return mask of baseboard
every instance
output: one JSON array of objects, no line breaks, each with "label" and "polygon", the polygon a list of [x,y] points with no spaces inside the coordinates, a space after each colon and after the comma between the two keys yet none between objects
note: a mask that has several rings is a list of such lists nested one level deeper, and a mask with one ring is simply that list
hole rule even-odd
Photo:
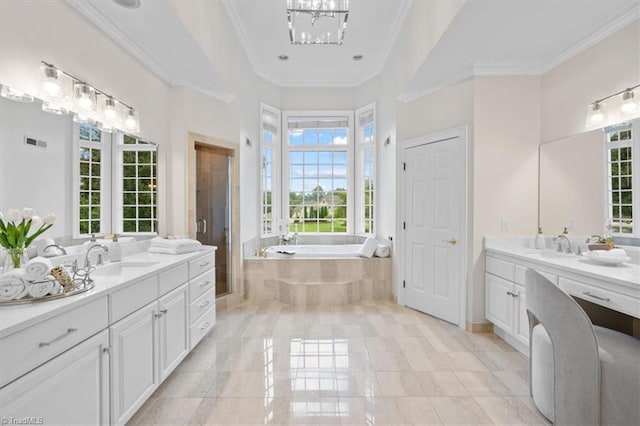
[{"label": "baseboard", "polygon": [[494,328],[492,323],[475,323],[467,322],[466,325],[466,330],[473,333],[490,333],[494,331]]}]

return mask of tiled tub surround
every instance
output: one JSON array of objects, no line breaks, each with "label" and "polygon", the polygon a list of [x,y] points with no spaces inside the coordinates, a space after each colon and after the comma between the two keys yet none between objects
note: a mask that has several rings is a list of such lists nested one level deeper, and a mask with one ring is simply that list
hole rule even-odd
[{"label": "tiled tub surround", "polygon": [[313,259],[297,258],[286,259],[278,258],[254,258],[246,258],[244,262],[245,282],[245,298],[256,303],[274,301],[297,306],[321,306],[342,305],[367,300],[392,300],[392,263],[390,258],[317,258]]},{"label": "tiled tub surround", "polygon": [[[485,237],[486,263],[485,286],[485,314],[487,319],[493,323],[495,333],[523,352],[527,352],[528,340],[528,323],[526,311],[526,290],[527,284],[524,279],[526,269],[531,268],[541,273],[563,290],[575,297],[596,324],[615,329],[640,338],[640,265],[634,262],[638,260],[636,247],[623,247],[632,259],[630,263],[614,266],[599,265],[581,256],[567,256],[561,257],[553,251],[551,241],[547,241],[547,250],[533,250],[533,238],[515,238]],[[576,242],[585,241],[585,237],[575,238]]]}]

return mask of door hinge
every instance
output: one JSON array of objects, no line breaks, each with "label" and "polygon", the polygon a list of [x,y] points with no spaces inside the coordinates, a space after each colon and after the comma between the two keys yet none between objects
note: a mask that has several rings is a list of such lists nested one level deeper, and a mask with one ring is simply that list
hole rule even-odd
[{"label": "door hinge", "polygon": [[403,288],[406,288],[406,282],[407,281],[403,280]]},{"label": "door hinge", "polygon": [[406,230],[406,222],[403,221],[403,230]]},{"label": "door hinge", "polygon": [[403,171],[406,171],[406,162],[402,162],[403,167]]}]

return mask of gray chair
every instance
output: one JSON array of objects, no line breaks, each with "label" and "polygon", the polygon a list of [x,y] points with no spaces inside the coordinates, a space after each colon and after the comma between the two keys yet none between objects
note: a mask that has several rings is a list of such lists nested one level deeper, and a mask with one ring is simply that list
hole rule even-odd
[{"label": "gray chair", "polygon": [[640,340],[622,333],[593,325],[584,310],[566,293],[535,271],[526,270],[526,299],[530,330],[530,391],[536,406],[543,415],[556,425],[640,425]]}]

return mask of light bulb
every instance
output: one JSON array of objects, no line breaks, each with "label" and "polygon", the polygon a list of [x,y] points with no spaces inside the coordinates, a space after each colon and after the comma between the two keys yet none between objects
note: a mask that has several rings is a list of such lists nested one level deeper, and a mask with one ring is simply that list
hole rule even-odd
[{"label": "light bulb", "polygon": [[586,124],[587,127],[596,126],[603,122],[604,118],[604,114],[600,102],[595,102],[589,106]]},{"label": "light bulb", "polygon": [[124,122],[125,126],[125,128],[129,131],[136,133],[140,131],[140,127],[138,115],[136,111],[132,108],[130,108],[128,112],[127,116]]},{"label": "light bulb", "polygon": [[111,97],[108,97],[105,99],[103,111],[104,115],[107,120],[112,121],[116,119],[117,118],[117,114],[116,107],[117,101]]},{"label": "light bulb", "polygon": [[621,97],[623,102],[620,108],[624,114],[632,114],[636,112],[637,106],[634,100],[634,92],[631,90],[626,90]]},{"label": "light bulb", "polygon": [[47,65],[43,67],[42,89],[46,97],[53,98],[59,98],[63,96],[62,84],[58,71],[55,67]]}]

